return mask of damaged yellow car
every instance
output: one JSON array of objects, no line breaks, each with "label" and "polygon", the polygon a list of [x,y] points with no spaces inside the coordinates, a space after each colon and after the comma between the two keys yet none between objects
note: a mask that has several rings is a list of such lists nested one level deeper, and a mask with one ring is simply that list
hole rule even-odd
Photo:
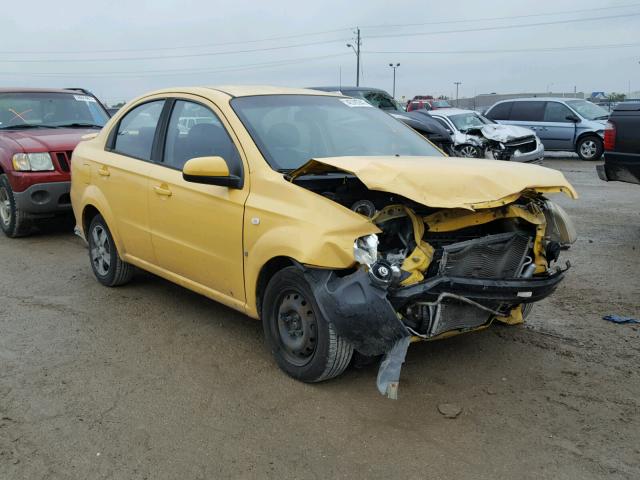
[{"label": "damaged yellow car", "polygon": [[395,397],[402,363],[411,340],[430,340],[485,328],[493,322],[520,323],[532,304],[552,294],[566,273],[559,261],[562,247],[575,241],[575,229],[565,212],[545,196],[561,192],[575,199],[578,195],[560,172],[537,166],[490,160],[447,158],[423,137],[365,101],[324,92],[268,87],[229,86],[161,90],[141,97],[122,108],[98,134],[78,144],[72,159],[72,203],[79,231],[88,242],[90,263],[96,277],[103,285],[114,286],[128,282],[137,266],[263,321],[266,339],[280,368],[293,377],[311,383],[335,377],[346,369],[355,351],[367,356],[384,355],[377,378],[380,392]]}]

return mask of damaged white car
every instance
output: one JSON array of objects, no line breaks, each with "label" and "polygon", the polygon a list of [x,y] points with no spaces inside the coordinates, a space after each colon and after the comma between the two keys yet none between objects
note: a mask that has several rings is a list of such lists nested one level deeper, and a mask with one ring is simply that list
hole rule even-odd
[{"label": "damaged white car", "polygon": [[544,146],[532,130],[526,128],[496,123],[471,110],[451,108],[452,109],[441,109],[428,113],[450,131],[454,142],[454,150],[458,156],[472,158],[483,158],[514,161],[528,163],[542,163],[544,155]]}]

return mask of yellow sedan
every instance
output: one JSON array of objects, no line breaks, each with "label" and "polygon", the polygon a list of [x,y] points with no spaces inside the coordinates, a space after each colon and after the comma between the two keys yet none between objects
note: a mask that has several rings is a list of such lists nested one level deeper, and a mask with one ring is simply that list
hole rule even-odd
[{"label": "yellow sedan", "polygon": [[110,288],[130,281],[136,267],[153,273],[263,321],[267,341],[279,366],[289,375],[309,383],[336,377],[347,368],[355,351],[370,357],[383,356],[377,382],[381,393],[395,397],[402,363],[411,340],[431,340],[488,327],[494,321],[519,324],[533,303],[551,294],[566,274],[559,262],[561,248],[575,241],[575,230],[565,212],[545,196],[560,191],[574,198],[578,195],[560,172],[536,166],[489,160],[449,158],[425,139],[390,116],[361,100],[324,92],[271,87],[227,86],[168,89],[141,96],[123,107],[100,132],[81,142],[73,154],[71,199],[78,227],[89,246],[90,263],[97,280]]}]

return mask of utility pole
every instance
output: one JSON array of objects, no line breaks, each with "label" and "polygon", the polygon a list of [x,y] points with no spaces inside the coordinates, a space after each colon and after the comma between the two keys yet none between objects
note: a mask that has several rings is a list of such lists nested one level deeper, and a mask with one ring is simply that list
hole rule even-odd
[{"label": "utility pole", "polygon": [[396,82],[396,70],[400,65],[400,63],[395,64],[391,63],[389,65],[392,69],[393,67],[393,90],[392,97],[395,98]]},{"label": "utility pole", "polygon": [[356,86],[359,86],[360,76],[360,55],[361,39],[360,30],[358,26],[356,29],[356,43],[355,47],[350,43],[345,45],[353,49],[356,56]]},{"label": "utility pole", "polygon": [[455,86],[456,84],[456,106],[459,107],[459,85],[460,85],[463,83],[458,81],[459,82],[454,82]]}]

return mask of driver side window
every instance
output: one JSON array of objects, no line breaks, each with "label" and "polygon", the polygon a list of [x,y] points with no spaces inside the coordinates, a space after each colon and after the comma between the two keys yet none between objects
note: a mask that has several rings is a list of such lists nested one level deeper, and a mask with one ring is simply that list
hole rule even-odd
[{"label": "driver side window", "polygon": [[240,161],[238,153],[224,126],[219,119],[211,110],[204,106],[194,102],[179,100],[174,104],[169,123],[166,138],[164,153],[164,165],[181,170],[186,162],[193,158],[209,156],[220,156],[228,163],[231,172],[233,165],[238,165]]}]

